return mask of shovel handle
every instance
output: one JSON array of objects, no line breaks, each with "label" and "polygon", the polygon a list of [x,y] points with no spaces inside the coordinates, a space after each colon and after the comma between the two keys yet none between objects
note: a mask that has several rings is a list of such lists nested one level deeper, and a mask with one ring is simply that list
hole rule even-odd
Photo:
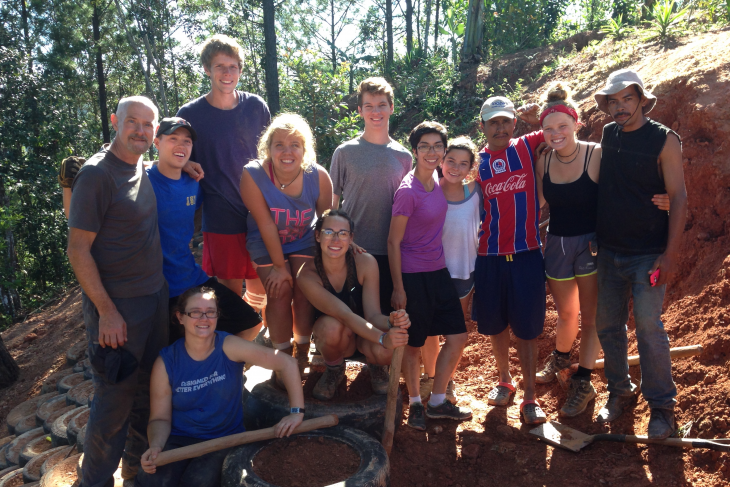
[{"label": "shovel handle", "polygon": [[[670,357],[673,359],[687,357],[696,355],[700,355],[703,351],[702,345],[691,345],[693,346],[676,347],[670,349]],[[628,362],[629,366],[640,365],[640,355],[628,356]],[[604,359],[600,359],[596,361],[594,369],[604,368]]]},{"label": "shovel handle", "polygon": [[[276,438],[275,426],[258,430],[245,432],[214,439],[183,447],[166,451],[159,453],[154,463],[158,467],[164,465],[186,459],[194,458],[211,452],[248,443]],[[338,417],[335,415],[327,415],[321,417],[305,420],[294,430],[292,434],[296,434],[333,426],[338,425]]]},{"label": "shovel handle", "polygon": [[640,444],[653,444],[683,448],[704,448],[724,452],[730,452],[730,444],[717,443],[711,440],[684,438],[650,439],[646,436],[625,435],[615,434],[598,434],[593,436],[593,441],[610,441]]},{"label": "shovel handle", "polygon": [[385,419],[381,442],[387,454],[390,455],[393,442],[396,418],[397,395],[399,386],[401,367],[405,346],[395,348],[391,360],[389,379],[389,383],[385,413]]}]

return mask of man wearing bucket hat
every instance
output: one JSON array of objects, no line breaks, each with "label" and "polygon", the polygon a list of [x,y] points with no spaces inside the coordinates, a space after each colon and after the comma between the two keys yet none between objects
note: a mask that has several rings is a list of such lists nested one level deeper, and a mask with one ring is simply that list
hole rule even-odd
[{"label": "man wearing bucket hat", "polygon": [[[624,68],[611,74],[604,88],[594,95],[599,109],[614,118],[603,130],[598,207],[597,235],[600,249],[598,256],[598,299],[596,328],[605,357],[605,373],[608,383],[609,398],[595,420],[602,423],[614,421],[630,403],[636,400],[637,387],[629,380],[627,327],[629,297],[632,296],[638,348],[641,359],[641,391],[652,411],[647,434],[651,438],[666,438],[675,431],[674,412],[676,388],[672,379],[668,337],[660,318],[666,286],[674,274],[680,242],[686,219],[687,199],[683,173],[680,138],[674,131],[646,116],[656,104],[656,97],[645,89],[642,81],[636,72]],[[670,212],[662,211],[651,202],[652,195],[667,192],[670,199]]]},{"label": "man wearing bucket hat", "polygon": [[515,109],[513,103],[505,97],[497,96],[485,100],[480,113],[480,127],[487,140],[487,144],[480,154],[477,180],[483,192],[485,214],[480,236],[475,272],[475,295],[472,306],[480,334],[489,335],[499,372],[499,382],[488,396],[488,403],[505,407],[516,390],[509,369],[510,327],[517,339],[517,349],[523,374],[524,396],[520,409],[526,424],[545,423],[546,416],[535,399],[535,384],[537,349],[536,338],[542,333],[545,315],[545,277],[539,230],[539,209],[536,194],[534,163],[538,148],[545,140],[542,132],[536,132],[517,138],[512,138],[518,115],[529,122],[537,123],[537,105]]}]

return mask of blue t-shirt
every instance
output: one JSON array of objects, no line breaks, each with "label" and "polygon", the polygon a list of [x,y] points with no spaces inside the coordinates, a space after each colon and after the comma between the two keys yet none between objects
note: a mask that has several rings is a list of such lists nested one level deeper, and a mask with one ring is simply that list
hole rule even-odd
[{"label": "blue t-shirt", "polygon": [[206,175],[200,182],[205,195],[202,228],[204,232],[232,235],[247,232],[246,220],[248,212],[241,199],[239,186],[244,166],[251,160],[256,158],[258,140],[272,119],[268,107],[262,98],[253,94],[237,91],[239,102],[237,106],[230,110],[224,110],[213,107],[204,96],[190,102],[179,109],[177,116],[186,119],[195,129],[197,137],[193,147],[190,160],[200,163]]},{"label": "blue t-shirt", "polygon": [[227,357],[223,350],[223,344],[228,332],[215,331],[215,349],[204,361],[194,361],[187,352],[184,338],[163,349],[160,354],[166,369],[172,391],[172,420],[171,435],[208,440],[246,431],[243,422],[243,409],[242,396],[244,363],[234,362]]},{"label": "blue t-shirt", "polygon": [[160,173],[156,165],[146,170],[157,200],[158,223],[163,257],[163,273],[169,285],[169,294],[171,298],[178,296],[188,289],[206,282],[209,278],[196,262],[191,252],[189,245],[194,233],[194,215],[196,210],[202,202],[202,192],[198,183],[184,172],[179,180],[170,179]]}]

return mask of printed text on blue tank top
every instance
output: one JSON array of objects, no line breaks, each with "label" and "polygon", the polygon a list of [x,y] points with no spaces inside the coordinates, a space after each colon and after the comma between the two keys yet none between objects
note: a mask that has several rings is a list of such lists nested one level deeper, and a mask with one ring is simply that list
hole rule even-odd
[{"label": "printed text on blue tank top", "polygon": [[209,386],[215,383],[226,380],[226,374],[219,375],[217,371],[215,371],[209,376],[194,380],[188,381],[181,381],[180,386],[176,388],[175,392],[180,393],[191,392],[199,390]]}]

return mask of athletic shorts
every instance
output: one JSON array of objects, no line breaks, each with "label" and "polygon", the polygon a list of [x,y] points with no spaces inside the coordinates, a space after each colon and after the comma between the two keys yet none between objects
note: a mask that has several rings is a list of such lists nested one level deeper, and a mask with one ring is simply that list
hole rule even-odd
[{"label": "athletic shorts", "polygon": [[475,279],[475,273],[476,272],[472,271],[468,279],[461,279],[451,278],[456,288],[459,299],[462,299],[468,296],[471,291],[474,287]]},{"label": "athletic shorts", "polygon": [[[218,306],[221,314],[218,319],[216,329],[220,331],[224,331],[234,335],[257,326],[262,320],[258,313],[239,296],[228,288],[220,283],[214,276],[201,285],[214,289],[218,302]],[[184,331],[182,326],[176,316],[178,296],[169,299],[170,313],[170,325],[169,344],[174,343],[178,339],[184,337]]]},{"label": "athletic shorts", "polygon": [[380,305],[382,314],[388,316],[393,309],[391,304],[391,300],[393,291],[393,283],[389,265],[389,260],[387,255],[373,255],[378,264],[379,272],[379,281]]},{"label": "athletic shorts", "polygon": [[498,335],[510,325],[515,336],[523,340],[531,340],[538,337],[543,331],[546,307],[545,274],[542,254],[540,249],[504,256],[477,256],[475,273],[475,294],[472,302],[473,318],[477,321],[479,333],[486,335]]},{"label": "athletic shorts", "polygon": [[228,235],[203,232],[204,242],[202,261],[202,269],[210,276],[215,276],[221,279],[259,279],[253,266],[248,252],[246,248],[246,233]]},{"label": "athletic shorts", "polygon": [[[309,258],[313,258],[315,255],[315,250],[314,246],[309,248],[287,254],[284,254],[285,262],[288,262],[290,257]],[[255,268],[261,266],[265,267],[274,265],[272,261],[268,254],[262,257],[254,259]],[[295,275],[292,277],[296,277]]]},{"label": "athletic shorts", "polygon": [[596,232],[578,236],[564,237],[552,235],[547,233],[544,258],[546,275],[549,279],[561,281],[574,279],[576,277],[583,277],[597,273],[597,257],[592,256],[589,244],[591,240],[596,241]]},{"label": "athletic shorts", "polygon": [[411,322],[409,333],[408,345],[414,347],[423,347],[428,336],[451,335],[467,332],[462,308],[453,282],[447,269],[444,268],[436,271],[415,273],[403,273],[402,277],[407,299],[405,307]]}]

